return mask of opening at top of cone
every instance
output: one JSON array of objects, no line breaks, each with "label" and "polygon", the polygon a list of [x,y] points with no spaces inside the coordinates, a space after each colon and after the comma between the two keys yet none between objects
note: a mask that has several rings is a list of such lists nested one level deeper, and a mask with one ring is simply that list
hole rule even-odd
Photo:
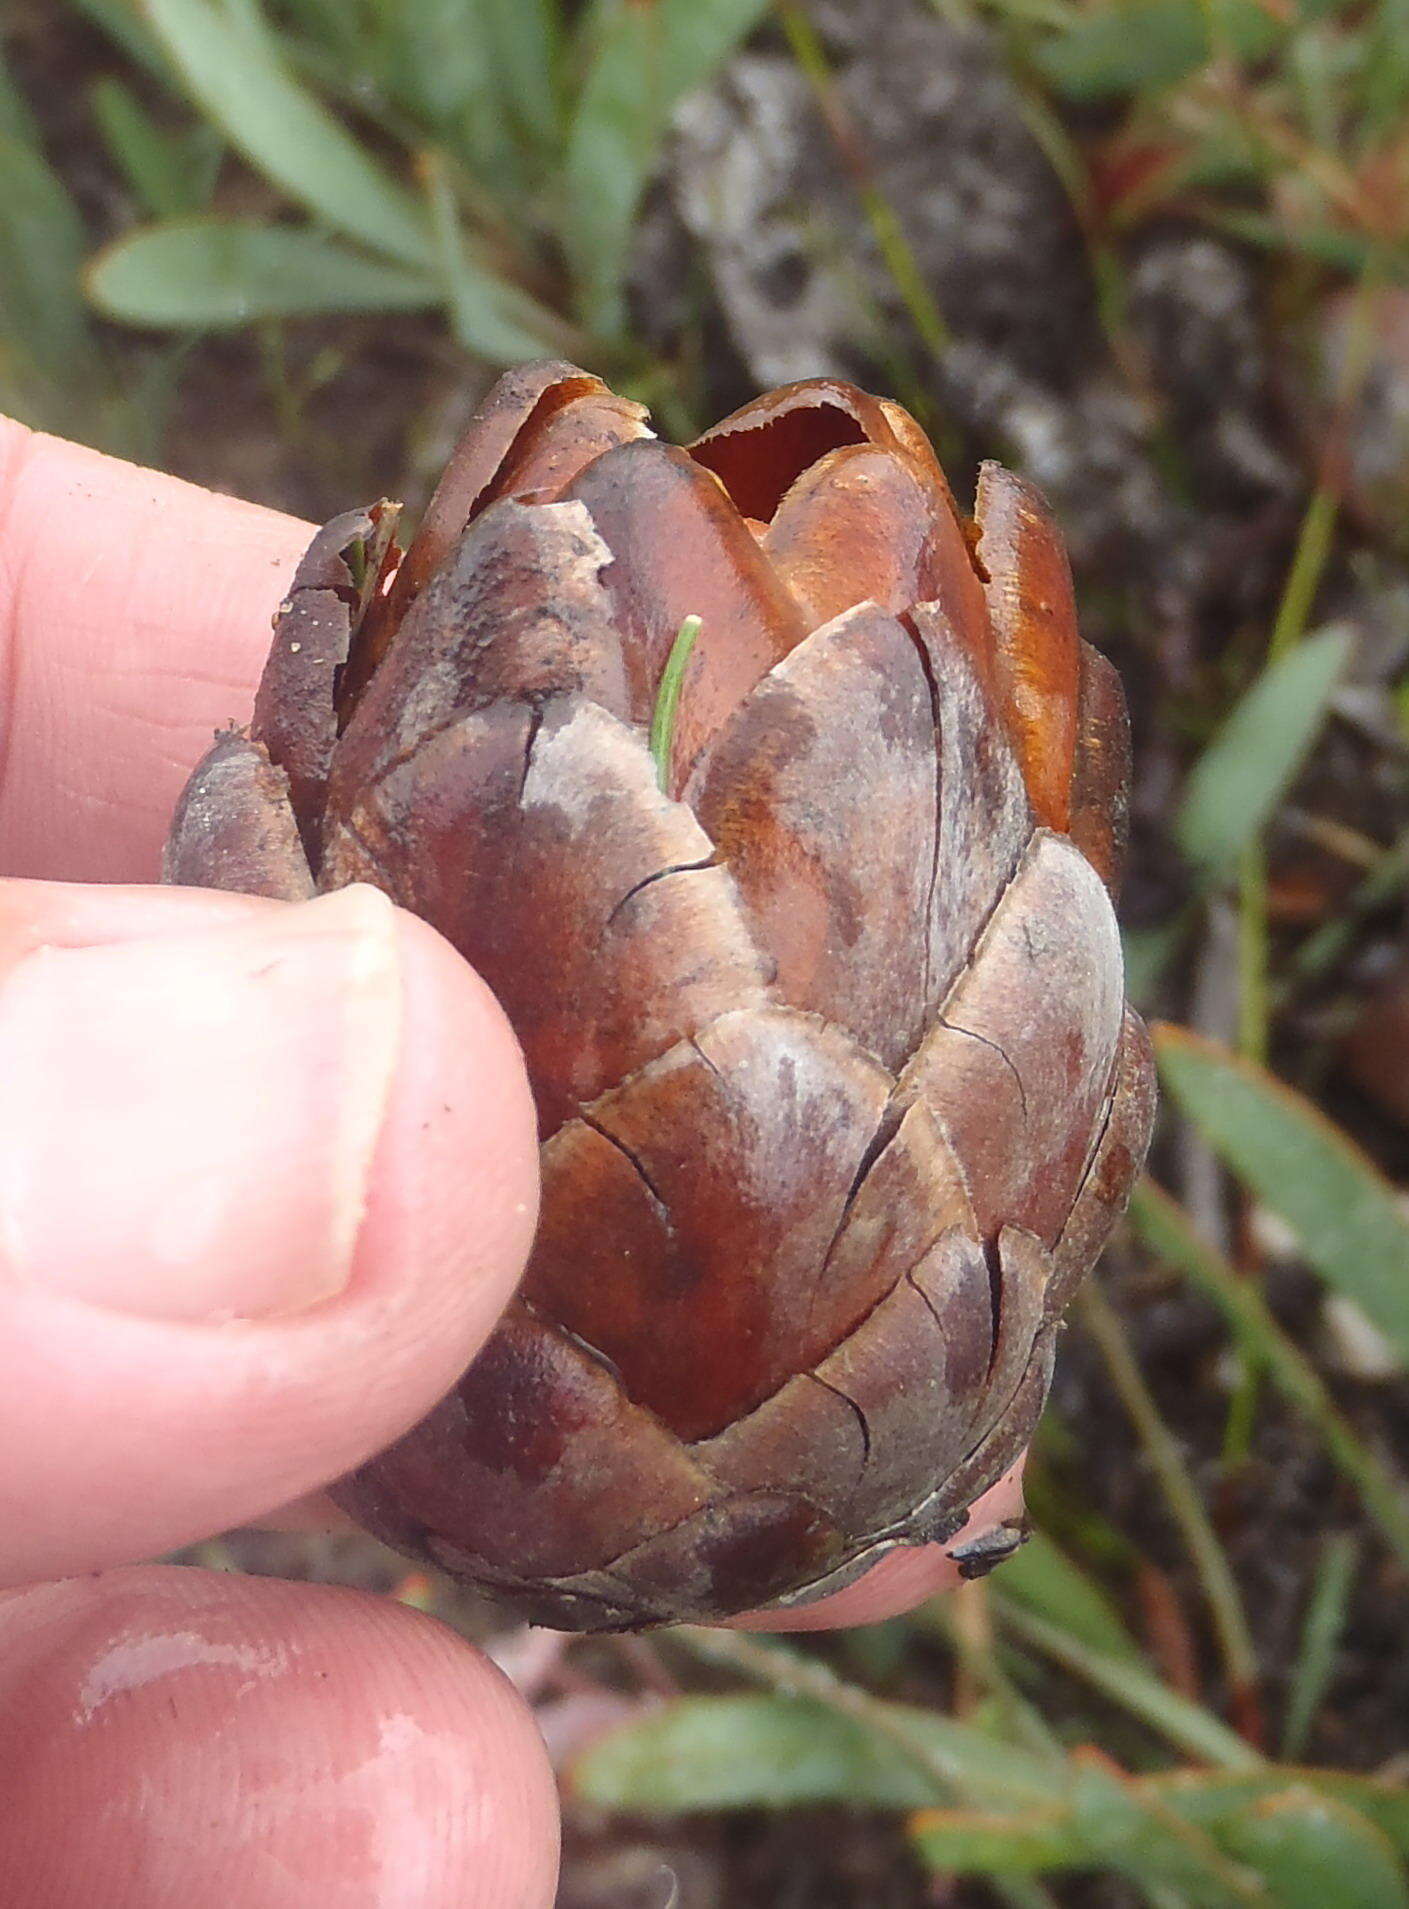
[{"label": "opening at top of cone", "polygon": [[861,414],[866,395],[833,380],[811,380],[780,389],[720,422],[689,446],[690,456],[720,479],[741,515],[767,523],[797,478],[826,454],[844,446],[876,441],[877,432],[867,429]]}]

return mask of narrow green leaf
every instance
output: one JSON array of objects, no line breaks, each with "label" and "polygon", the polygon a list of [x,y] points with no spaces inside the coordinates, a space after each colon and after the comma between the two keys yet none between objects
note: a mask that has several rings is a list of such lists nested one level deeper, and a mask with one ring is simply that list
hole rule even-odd
[{"label": "narrow green leaf", "polygon": [[162,328],[230,327],[261,319],[300,317],[342,312],[420,310],[437,304],[444,293],[427,275],[354,250],[311,230],[193,217],[137,230],[106,247],[89,265],[87,282],[90,299],[104,313],[132,324]]},{"label": "narrow green leaf", "polygon": [[505,101],[519,127],[547,152],[556,150],[563,132],[559,69],[561,56],[559,8],[551,0],[481,0],[498,78]]},{"label": "narrow green leaf", "polygon": [[699,616],[687,616],[681,623],[662,674],[649,731],[649,746],[656,765],[658,782],[663,790],[668,790],[670,763],[679,704],[685,674],[702,626]]},{"label": "narrow green leaf", "polygon": [[79,275],[86,240],[81,221],[68,190],[27,135],[28,111],[0,65],[6,108],[0,130],[0,346],[18,384],[31,377],[61,383],[87,376],[95,367],[96,353],[85,316]]},{"label": "narrow green leaf", "polygon": [[1123,1655],[1112,1655],[1084,1644],[1054,1623],[1011,1605],[1003,1611],[1004,1623],[1011,1633],[1038,1649],[1190,1755],[1228,1770],[1258,1768],[1263,1761],[1247,1742],[1207,1710],[1179,1695],[1143,1664]]},{"label": "narrow green leaf", "polygon": [[1281,1748],[1284,1758],[1293,1759],[1301,1754],[1335,1666],[1335,1658],[1345,1627],[1360,1549],[1353,1533],[1333,1534],[1322,1546],[1303,1624],[1301,1644],[1289,1687]]},{"label": "narrow green leaf", "polygon": [[1267,668],[1243,698],[1191,771],[1175,821],[1175,837],[1187,858],[1208,878],[1230,875],[1244,849],[1258,838],[1297,772],[1320,727],[1333,688],[1346,663],[1351,645],[1350,633],[1337,628],[1309,638]]},{"label": "narrow green leaf", "polygon": [[458,342],[489,362],[506,366],[540,355],[556,343],[557,321],[518,289],[493,273],[476,254],[464,232],[439,154],[423,154],[421,168],[425,182],[438,270],[449,294],[453,326]]},{"label": "narrow green leaf", "polygon": [[1199,1576],[1218,1646],[1232,1692],[1239,1698],[1256,1687],[1260,1670],[1238,1583],[1180,1444],[1167,1424],[1149,1388],[1121,1318],[1094,1281],[1078,1295],[1078,1317],[1101,1351],[1116,1392],[1139,1436],[1144,1453]]},{"label": "narrow green leaf", "polygon": [[399,0],[394,14],[387,10],[385,43],[378,51],[389,91],[426,130],[442,131],[463,113],[483,124],[475,128],[477,153],[486,160],[495,147],[504,148],[505,120],[494,71],[485,15],[486,0]]},{"label": "narrow green leaf", "polygon": [[[396,0],[393,7],[364,0],[281,0],[280,14],[335,58],[351,73],[366,69],[378,27],[382,33],[403,28],[414,0]],[[250,0],[226,0],[226,4],[250,5]],[[462,4],[474,5],[475,0],[461,0]]]},{"label": "narrow green leaf", "polygon": [[[1405,1790],[1375,1779],[1348,1777],[1339,1772],[1271,1767],[1265,1773],[1234,1777],[1187,1770],[1127,1779],[1087,1767],[1078,1774],[1063,1800],[1037,1808],[990,1811],[929,1809],[918,1812],[908,1825],[915,1845],[933,1869],[955,1873],[1049,1872],[1055,1870],[1114,1868],[1148,1890],[1174,1886],[1181,1904],[1259,1903],[1266,1909],[1368,1909],[1382,1900],[1387,1909],[1400,1909],[1404,1879],[1395,1855],[1409,1803]],[[1344,1865],[1348,1888],[1336,1893],[1335,1865]]]},{"label": "narrow green leaf", "polygon": [[1042,1532],[1038,1530],[993,1579],[993,1594],[1000,1607],[1013,1603],[1068,1632],[1078,1642],[1114,1657],[1138,1660],[1142,1654],[1107,1594]]},{"label": "narrow green leaf", "polygon": [[1226,1259],[1200,1238],[1180,1205],[1148,1177],[1135,1187],[1130,1206],[1130,1221],[1151,1250],[1184,1273],[1221,1310],[1234,1333],[1249,1346],[1280,1392],[1314,1427],[1329,1455],[1358,1491],[1365,1506],[1402,1563],[1409,1568],[1409,1498],[1402,1480],[1363,1443],[1331,1398],[1317,1370],[1272,1315],[1254,1283],[1240,1276]]},{"label": "narrow green leaf", "polygon": [[1409,9],[1404,0],[1381,0],[1366,28],[1364,39],[1365,65],[1361,78],[1362,150],[1367,151],[1382,143],[1396,141],[1401,137],[1409,102]]},{"label": "narrow green leaf", "polygon": [[3,41],[0,39],[0,136],[36,150],[40,147],[40,135],[38,123],[27,101],[7,68],[3,54]]},{"label": "narrow green leaf", "polygon": [[1409,1355],[1409,1223],[1390,1186],[1366,1154],[1304,1098],[1257,1066],[1186,1030],[1163,1024],[1155,1033],[1162,1078],[1171,1094],[1236,1175],[1293,1229],[1308,1260],[1333,1287],[1355,1300],[1395,1347]]},{"label": "narrow green leaf", "polygon": [[903,1750],[846,1719],[830,1715],[813,1704],[766,1696],[688,1697],[604,1737],[575,1760],[568,1775],[571,1792],[596,1806],[645,1815],[671,1815],[696,1811],[761,1807],[779,1809],[851,1800],[856,1806],[905,1809],[935,1802],[935,1787]]},{"label": "narrow green leaf", "polygon": [[193,96],[247,158],[275,184],[330,225],[395,258],[414,265],[427,265],[431,247],[424,214],[414,198],[395,182],[320,101],[304,89],[283,62],[270,35],[208,0],[144,0],[147,16]]},{"label": "narrow green leaf", "polygon": [[1409,262],[1401,247],[1386,257],[1382,241],[1350,227],[1303,223],[1288,215],[1272,216],[1253,210],[1242,210],[1213,202],[1197,207],[1204,221],[1238,239],[1274,251],[1301,255],[1357,277],[1373,264],[1383,260],[1386,279],[1397,284],[1409,279]]},{"label": "narrow green leaf", "polygon": [[657,158],[674,108],[687,91],[707,84],[727,57],[764,16],[771,0],[600,0],[587,17],[583,38],[592,55],[571,122],[566,159],[564,244],[573,267],[583,321],[601,337],[619,337],[625,325],[624,284],[636,210]]},{"label": "narrow green leaf", "polygon": [[196,164],[191,139],[175,135],[159,126],[124,81],[107,75],[95,83],[90,94],[94,116],[105,144],[147,216],[160,219],[198,211],[204,206],[214,171]]},{"label": "narrow green leaf", "polygon": [[98,28],[137,65],[167,86],[171,86],[177,78],[172,65],[154,34],[141,18],[138,0],[69,0],[69,4]]},{"label": "narrow green leaf", "polygon": [[570,1792],[601,1807],[652,1815],[757,1807],[780,1809],[827,1803],[859,1808],[911,1809],[939,1801],[937,1780],[907,1745],[907,1738],[945,1768],[956,1791],[982,1805],[1038,1810],[1059,1801],[1068,1779],[1061,1763],[1050,1766],[969,1726],[924,1711],[873,1700],[878,1713],[893,1721],[896,1735],[808,1700],[764,1694],[682,1698],[598,1740],[575,1760],[567,1774]]}]

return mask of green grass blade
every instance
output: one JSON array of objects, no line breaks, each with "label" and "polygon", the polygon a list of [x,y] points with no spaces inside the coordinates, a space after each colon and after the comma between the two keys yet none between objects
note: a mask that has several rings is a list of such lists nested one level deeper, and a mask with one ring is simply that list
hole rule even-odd
[{"label": "green grass blade", "polygon": [[1247,1742],[1209,1712],[1172,1691],[1155,1673],[1123,1656],[1112,1656],[1083,1644],[1057,1625],[1011,1605],[1004,1607],[1003,1621],[1012,1634],[1050,1657],[1191,1756],[1229,1770],[1260,1768],[1262,1760]]},{"label": "green grass blade", "polygon": [[1288,1693],[1281,1749],[1284,1759],[1295,1760],[1303,1751],[1315,1716],[1333,1674],[1336,1653],[1344,1632],[1360,1549],[1352,1533],[1333,1534],[1322,1547],[1303,1625],[1301,1642]]}]

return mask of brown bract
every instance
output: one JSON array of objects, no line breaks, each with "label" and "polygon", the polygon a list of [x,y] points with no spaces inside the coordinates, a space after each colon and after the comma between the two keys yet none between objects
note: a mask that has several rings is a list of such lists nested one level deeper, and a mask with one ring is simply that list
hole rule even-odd
[{"label": "brown bract", "polygon": [[[985,466],[972,523],[961,518],[927,441],[902,410],[834,380],[812,380],[763,397],[681,450],[654,437],[641,410],[573,366],[546,363],[509,373],[470,428],[404,557],[395,550],[393,506],[349,513],[318,533],[280,613],[251,731],[224,734],[192,778],[171,831],[167,878],[296,899],[354,881],[371,881],[443,932],[495,989],[522,1043],[540,1114],[544,1212],[520,1295],[463,1381],[420,1425],[340,1487],[340,1501],[389,1543],[455,1571],[535,1620],[571,1628],[614,1628],[721,1615],[835,1589],[894,1544],[945,1540],[1027,1444],[1045,1397],[1060,1312],[1120,1213],[1147,1144],[1154,1098],[1146,1034],[1127,1007],[1111,896],[1123,851],[1128,742],[1119,679],[1078,636],[1064,547],[1042,498],[1009,471]],[[661,677],[683,619],[701,618],[663,777],[646,742]]]}]

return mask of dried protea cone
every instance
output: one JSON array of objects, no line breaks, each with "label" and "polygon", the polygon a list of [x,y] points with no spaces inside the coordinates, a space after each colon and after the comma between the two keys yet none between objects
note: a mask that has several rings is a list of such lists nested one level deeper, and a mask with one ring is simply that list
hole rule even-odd
[{"label": "dried protea cone", "polygon": [[[1043,501],[1012,473],[986,466],[972,524],[959,515],[928,443],[900,408],[829,379],[795,384],[746,407],[684,450],[657,440],[639,408],[572,366],[545,363],[506,376],[472,425],[398,568],[389,505],[343,516],[317,535],[280,614],[250,733],[224,734],[191,779],[171,833],[168,878],[292,898],[368,880],[441,930],[496,990],[522,1042],[542,1124],[543,1219],[520,1295],[457,1388],[418,1426],[340,1487],[341,1502],[389,1543],[448,1568],[540,1622],[590,1630],[715,1616],[835,1589],[891,1546],[952,1538],[969,1506],[1024,1450],[1046,1395],[1059,1316],[1122,1207],[1148,1140],[1153,1080],[1143,1026],[1126,1008],[1111,889],[1120,857],[1128,754],[1123,698],[1111,666],[1078,638],[1063,546]],[[668,661],[698,617],[672,737],[648,742]]]}]

